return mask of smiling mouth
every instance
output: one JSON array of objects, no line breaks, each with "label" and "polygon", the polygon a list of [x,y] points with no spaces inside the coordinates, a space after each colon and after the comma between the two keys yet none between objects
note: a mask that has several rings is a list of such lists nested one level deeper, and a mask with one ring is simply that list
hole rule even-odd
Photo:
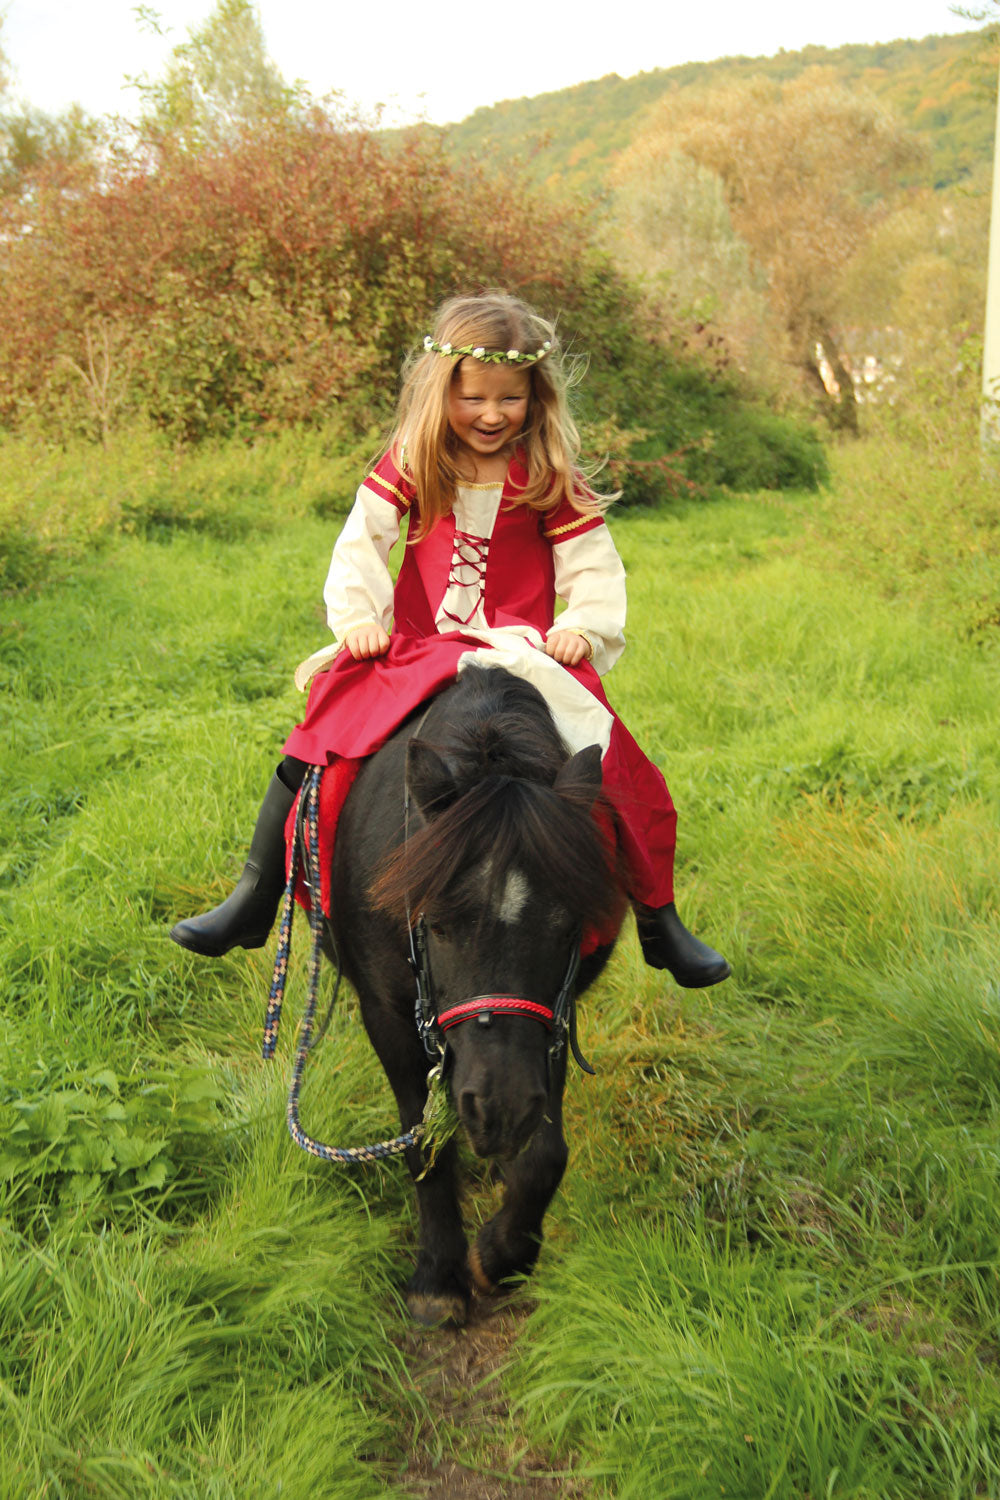
[{"label": "smiling mouth", "polygon": [[502,436],[506,429],[502,428],[497,430],[486,431],[479,429],[474,429],[480,437],[487,441],[492,441]]}]

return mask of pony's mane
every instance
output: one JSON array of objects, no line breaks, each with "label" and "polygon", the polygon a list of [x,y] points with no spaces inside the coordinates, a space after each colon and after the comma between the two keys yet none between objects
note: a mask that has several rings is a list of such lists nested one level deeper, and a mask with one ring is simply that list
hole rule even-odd
[{"label": "pony's mane", "polygon": [[[447,804],[390,857],[371,888],[377,905],[413,914],[443,906],[460,919],[473,919],[500,896],[510,870],[523,871],[532,887],[547,889],[584,924],[599,922],[621,897],[622,875],[595,819],[593,786],[553,786],[567,755],[544,699],[533,686],[499,669],[475,669],[464,672],[449,695],[447,723],[433,741],[455,784]],[[474,868],[487,873],[487,884],[471,890],[462,880]]]}]

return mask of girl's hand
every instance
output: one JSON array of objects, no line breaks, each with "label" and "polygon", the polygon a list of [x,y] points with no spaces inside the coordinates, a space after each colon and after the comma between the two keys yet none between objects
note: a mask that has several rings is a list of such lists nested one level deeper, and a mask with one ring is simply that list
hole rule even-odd
[{"label": "girl's hand", "polygon": [[568,630],[556,630],[548,635],[545,644],[546,653],[560,663],[569,666],[574,666],[585,660],[589,660],[593,654],[592,646],[588,639],[574,631]]},{"label": "girl's hand", "polygon": [[355,660],[367,659],[382,656],[388,651],[390,643],[389,634],[379,625],[374,624],[355,627],[347,632],[343,644]]}]

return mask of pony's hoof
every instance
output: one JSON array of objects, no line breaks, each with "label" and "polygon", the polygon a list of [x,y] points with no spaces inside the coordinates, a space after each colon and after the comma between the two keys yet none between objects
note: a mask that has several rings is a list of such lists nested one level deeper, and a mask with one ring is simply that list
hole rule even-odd
[{"label": "pony's hoof", "polygon": [[483,1294],[494,1294],[498,1289],[486,1273],[483,1267],[478,1245],[473,1245],[468,1251],[468,1265],[471,1276],[476,1287]]},{"label": "pony's hoof", "polygon": [[462,1326],[467,1322],[468,1308],[468,1299],[459,1293],[449,1293],[431,1294],[411,1291],[406,1294],[407,1307],[414,1320],[422,1326],[433,1327],[449,1324]]}]

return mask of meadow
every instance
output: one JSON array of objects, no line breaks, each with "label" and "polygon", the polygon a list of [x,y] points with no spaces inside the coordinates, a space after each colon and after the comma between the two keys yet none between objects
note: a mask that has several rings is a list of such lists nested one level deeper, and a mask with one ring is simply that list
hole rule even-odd
[{"label": "meadow", "polygon": [[[351,464],[291,434],[255,451],[235,444],[172,459],[142,438],[111,449],[44,452],[25,439],[0,444],[9,593],[2,600],[0,1223],[0,1487],[5,1497],[218,1497],[535,1496],[941,1500],[1000,1495],[1000,1006],[997,702],[1000,697],[1000,496],[953,440],[926,427],[836,449],[830,486],[818,494],[729,494],[616,516],[613,529],[630,573],[630,648],[608,685],[619,712],[664,769],[681,812],[678,902],[687,922],[731,957],[735,977],[714,991],[685,992],[642,965],[631,924],[581,1016],[581,1042],[599,1074],[568,1083],[570,1162],[535,1279],[514,1295],[517,1335],[489,1384],[447,1404],[416,1371],[459,1355],[476,1333],[409,1332],[401,1297],[414,1230],[403,1166],[340,1174],[297,1152],[283,1126],[292,1025],[273,1065],[258,1058],[271,950],[198,961],[167,941],[170,923],[221,898],[239,867],[258,801],[300,702],[290,670],[325,638],[320,595],[328,554],[352,485]],[[303,1121],[340,1145],[382,1138],[394,1126],[392,1103],[349,999],[307,1074]],[[468,1214],[485,1214],[493,1188],[474,1172]],[[288,1009],[301,1003],[303,935]]]}]

